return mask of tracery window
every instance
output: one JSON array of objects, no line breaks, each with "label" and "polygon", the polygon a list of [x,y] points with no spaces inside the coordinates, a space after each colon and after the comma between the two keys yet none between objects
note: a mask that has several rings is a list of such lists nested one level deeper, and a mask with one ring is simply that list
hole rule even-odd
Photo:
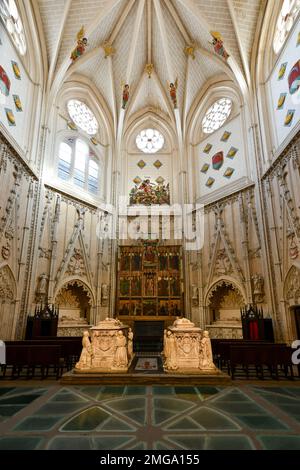
[{"label": "tracery window", "polygon": [[84,103],[76,99],[68,100],[67,106],[70,117],[77,127],[85,132],[90,135],[94,135],[98,132],[99,126],[94,114],[88,106]]},{"label": "tracery window", "polygon": [[292,28],[298,13],[300,9],[300,0],[284,0],[277,22],[273,45],[274,50],[275,54],[278,54],[282,48],[287,37]]},{"label": "tracery window", "polygon": [[136,138],[136,144],[139,150],[147,154],[154,154],[163,148],[164,142],[165,141],[163,136],[158,130],[149,128],[150,129],[145,129],[140,132]]},{"label": "tracery window", "polygon": [[63,180],[74,184],[74,185],[94,194],[98,194],[99,188],[100,171],[96,156],[87,143],[83,140],[78,138],[76,139],[70,138],[60,143],[58,153],[58,177]]},{"label": "tracery window", "polygon": [[4,23],[16,46],[18,50],[21,55],[25,55],[27,49],[25,35],[23,25],[16,5],[14,0],[0,0],[0,15]]},{"label": "tracery window", "polygon": [[202,129],[204,133],[208,134],[212,133],[222,127],[223,125],[229,117],[231,113],[232,109],[232,100],[228,98],[222,98],[217,101],[209,108],[204,117],[202,123]]}]

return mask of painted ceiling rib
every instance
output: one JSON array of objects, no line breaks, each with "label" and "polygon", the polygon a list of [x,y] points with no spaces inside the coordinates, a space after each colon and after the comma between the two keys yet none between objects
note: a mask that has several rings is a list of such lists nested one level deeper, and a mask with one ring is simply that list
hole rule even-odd
[{"label": "painted ceiling rib", "polygon": [[57,62],[59,53],[63,38],[63,34],[65,29],[66,22],[69,14],[72,3],[73,0],[67,0],[65,4],[64,10],[62,18],[57,36],[56,45],[55,43],[54,53],[51,62],[49,72],[48,83],[48,87],[50,87]]},{"label": "painted ceiling rib", "polygon": [[230,15],[234,29],[237,42],[242,60],[243,65],[248,85],[250,85],[250,74],[249,65],[245,49],[244,48],[241,39],[240,28],[236,17],[236,13],[233,5],[232,0],[227,0],[228,7],[229,9]]},{"label": "painted ceiling rib", "polygon": [[163,0],[166,5],[171,15],[183,37],[185,42],[186,42],[186,45],[190,45],[192,42],[190,37],[184,25],[180,18],[176,9],[170,0]]},{"label": "painted ceiling rib", "polygon": [[113,44],[122,27],[130,12],[132,8],[135,3],[135,0],[129,0],[125,6],[115,25],[111,34],[108,40],[108,44]]}]

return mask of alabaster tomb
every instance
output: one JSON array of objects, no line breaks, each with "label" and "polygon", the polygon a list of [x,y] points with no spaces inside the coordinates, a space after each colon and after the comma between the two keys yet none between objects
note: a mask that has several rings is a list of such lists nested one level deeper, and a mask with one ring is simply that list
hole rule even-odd
[{"label": "alabaster tomb", "polygon": [[91,328],[83,332],[82,347],[82,352],[79,360],[75,367],[75,372],[85,373],[106,372],[127,372],[133,358],[133,334],[131,329],[127,326],[123,324],[118,320],[111,318],[107,318],[96,326]]}]

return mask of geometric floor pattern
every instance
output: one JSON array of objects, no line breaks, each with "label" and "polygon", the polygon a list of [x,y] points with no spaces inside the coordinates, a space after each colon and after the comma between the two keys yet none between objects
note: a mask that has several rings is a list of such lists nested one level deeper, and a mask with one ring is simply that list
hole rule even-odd
[{"label": "geometric floor pattern", "polygon": [[273,449],[300,450],[300,386],[268,386],[244,385],[232,387],[196,386],[80,386],[65,387],[48,383],[39,389],[31,386],[0,386],[0,450],[49,449],[87,449],[104,450],[123,449],[158,450],[251,449]]}]

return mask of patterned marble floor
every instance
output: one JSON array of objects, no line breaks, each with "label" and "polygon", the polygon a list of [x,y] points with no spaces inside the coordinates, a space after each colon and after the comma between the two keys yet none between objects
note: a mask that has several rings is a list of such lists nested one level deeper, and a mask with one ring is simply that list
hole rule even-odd
[{"label": "patterned marble floor", "polygon": [[96,449],[100,450],[127,449],[169,450],[182,449],[192,450],[213,449],[300,449],[300,385],[279,386],[268,386],[244,385],[224,388],[209,386],[190,387],[146,386],[82,386],[64,387],[60,385],[47,383],[41,387],[21,384],[8,386],[7,382],[0,385],[0,450],[47,449]]}]

